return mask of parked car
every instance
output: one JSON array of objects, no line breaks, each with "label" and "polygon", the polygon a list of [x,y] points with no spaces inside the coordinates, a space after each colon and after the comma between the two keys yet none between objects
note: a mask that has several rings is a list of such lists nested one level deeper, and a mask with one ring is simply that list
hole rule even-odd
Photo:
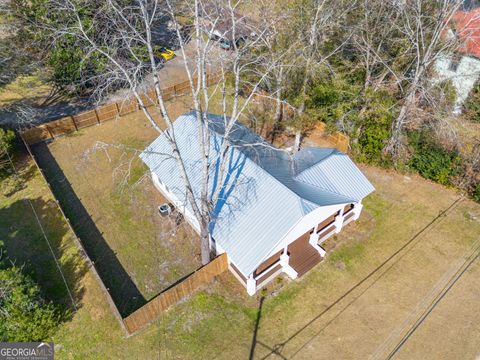
[{"label": "parked car", "polygon": [[[212,35],[212,40],[217,41],[220,47],[221,48],[225,50],[230,50],[234,48],[234,42],[223,37],[220,37],[216,35]],[[244,38],[239,38],[236,42],[236,46],[239,47],[243,46],[246,42]]]},{"label": "parked car", "polygon": [[234,47],[233,46],[232,42],[226,39],[223,39],[223,38],[219,40],[219,44],[220,48],[224,49],[225,50],[229,50]]},{"label": "parked car", "polygon": [[171,50],[167,48],[162,46],[155,49],[155,56],[160,59],[163,59],[164,61],[168,61],[174,58],[175,57],[175,53]]}]

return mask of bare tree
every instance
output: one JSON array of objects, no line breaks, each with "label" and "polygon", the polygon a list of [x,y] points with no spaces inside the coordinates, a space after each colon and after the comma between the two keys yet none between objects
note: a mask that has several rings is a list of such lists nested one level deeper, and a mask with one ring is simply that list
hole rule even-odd
[{"label": "bare tree", "polygon": [[384,151],[394,158],[399,157],[402,146],[402,134],[405,127],[411,118],[414,109],[418,107],[420,100],[427,98],[431,87],[431,80],[429,75],[432,65],[439,57],[452,51],[456,45],[455,41],[446,37],[445,33],[450,25],[450,21],[461,5],[461,0],[447,0],[436,1],[420,0],[408,0],[403,2],[392,1],[392,4],[400,15],[397,21],[391,24],[404,36],[406,46],[405,57],[410,60],[400,73],[392,72],[397,79],[404,84],[402,88],[402,102],[398,115],[392,124],[390,138]]},{"label": "bare tree", "polygon": [[[254,22],[246,24],[245,18],[238,10],[243,1],[214,1],[132,0],[127,2],[105,0],[88,21],[84,19],[81,5],[73,0],[54,0],[49,4],[52,14],[62,13],[63,23],[40,25],[52,29],[57,38],[73,36],[84,49],[86,56],[101,56],[106,62],[106,70],[95,79],[97,86],[96,96],[101,97],[120,86],[126,87],[135,98],[148,121],[157,132],[164,135],[170,146],[184,186],[187,200],[200,226],[202,264],[210,262],[210,223],[215,220],[212,216],[212,209],[220,196],[227,167],[231,131],[245,111],[270,69],[246,87],[244,78],[258,65],[259,59],[250,55],[250,49],[256,46],[268,32],[268,28],[261,28]],[[195,192],[187,171],[185,161],[178,147],[177,136],[172,125],[174,120],[169,113],[162,92],[162,82],[158,72],[161,66],[155,54],[154,28],[158,21],[164,21],[166,16],[172,23],[190,87],[191,103],[199,128],[198,139],[202,161],[202,181],[199,194]],[[211,158],[209,118],[208,114],[213,92],[221,92],[221,104],[224,123],[224,140],[219,151],[219,170],[217,179],[213,180],[210,175]],[[213,52],[217,49],[212,40],[213,34],[220,32],[223,37],[231,39],[231,49],[227,55],[216,59],[215,66],[222,78],[214,90],[208,88],[207,77]],[[143,96],[146,74],[151,75],[155,94],[152,104]],[[180,14],[193,19],[193,25],[189,38],[185,37],[184,30],[176,19]],[[255,33],[255,37],[241,46],[236,40],[241,29],[252,25],[251,33]],[[187,41],[193,44],[194,57],[187,56]],[[153,115],[157,109],[167,128]],[[218,185],[211,191],[213,182]],[[229,85],[229,78],[234,85]]]},{"label": "bare tree", "polygon": [[[364,72],[364,82],[362,94],[366,94],[367,89],[373,87],[374,91],[385,86],[385,81],[392,83],[396,87],[403,86],[396,76],[397,60],[403,57],[401,48],[403,37],[391,23],[398,21],[400,15],[392,5],[388,2],[377,0],[366,0],[359,3],[358,7],[354,8],[350,17],[349,21],[355,28],[354,34],[351,39],[351,51],[355,53],[357,62]],[[399,48],[400,54],[393,49]]]},{"label": "bare tree", "polygon": [[[351,29],[346,29],[342,32],[337,31],[340,27],[341,19],[348,13],[348,9],[355,6],[355,2],[334,2],[327,0],[315,0],[305,3],[300,1],[296,7],[295,21],[299,27],[295,30],[298,37],[298,47],[296,63],[301,77],[297,96],[298,100],[298,105],[296,109],[297,119],[301,122],[306,106],[306,100],[308,87],[316,73],[321,67],[325,63],[342,48],[351,34]],[[294,151],[298,151],[300,148],[302,133],[302,128],[301,124],[297,126],[295,138]],[[326,45],[332,43],[336,45],[332,48]]]}]

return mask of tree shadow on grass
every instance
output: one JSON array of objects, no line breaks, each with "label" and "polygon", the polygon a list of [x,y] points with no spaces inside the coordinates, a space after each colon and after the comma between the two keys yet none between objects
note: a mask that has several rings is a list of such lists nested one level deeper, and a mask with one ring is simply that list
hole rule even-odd
[{"label": "tree shadow on grass", "polygon": [[17,162],[22,168],[18,170],[21,171],[21,180],[19,181],[15,175],[15,170],[8,165],[0,170],[0,181],[2,184],[3,196],[8,197],[12,196],[18,192],[24,190],[27,186],[29,182],[35,175],[37,170],[35,165],[32,162],[27,165],[26,158],[26,154],[23,152],[18,151],[18,152],[14,154],[16,164]]},{"label": "tree shadow on grass", "polygon": [[[87,264],[81,255],[71,237],[72,235],[64,221],[54,201],[46,201],[41,198],[15,200],[8,206],[0,208],[0,239],[6,251],[8,260],[17,266],[22,268],[24,272],[32,277],[39,286],[45,299],[59,305],[64,309],[62,320],[68,320],[73,313],[74,305],[79,308],[84,291],[81,285],[81,280],[88,270]],[[48,242],[45,238],[39,225],[39,220],[45,232]],[[34,209],[38,217],[38,222],[35,214]],[[57,258],[59,266],[55,263]],[[64,282],[62,273],[65,278]]]},{"label": "tree shadow on grass", "polygon": [[99,275],[110,294],[121,316],[125,317],[146,303],[146,300],[140,292],[130,276],[126,271],[96,225],[94,221],[74,191],[65,175],[48,148],[47,144],[38,144],[33,148],[37,160],[49,182],[56,197],[59,201],[62,208],[69,219],[74,229],[89,257],[94,263]]}]

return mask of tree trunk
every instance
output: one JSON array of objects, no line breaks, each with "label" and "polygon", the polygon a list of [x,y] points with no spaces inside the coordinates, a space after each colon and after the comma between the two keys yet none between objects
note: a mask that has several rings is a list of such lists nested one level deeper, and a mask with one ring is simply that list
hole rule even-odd
[{"label": "tree trunk", "polygon": [[282,92],[283,72],[283,68],[280,68],[277,79],[277,88],[275,104],[275,109],[274,122],[271,137],[272,144],[273,143],[282,126],[281,127],[281,123],[283,118],[283,113]]},{"label": "tree trunk", "polygon": [[294,151],[294,153],[298,152],[300,149],[302,137],[301,131],[299,130],[297,130],[295,134]]},{"label": "tree trunk", "polygon": [[407,97],[400,110],[399,114],[392,124],[391,130],[391,134],[387,145],[384,150],[384,152],[390,155],[394,159],[398,158],[400,148],[401,144],[401,137],[405,123],[407,119],[409,110],[412,106],[415,99],[415,90],[411,90],[410,94]]},{"label": "tree trunk", "polygon": [[[295,133],[294,153],[298,152],[300,150],[302,138],[302,131],[301,129],[297,129]],[[297,116],[300,117],[302,116],[305,110],[305,102],[306,84],[304,84],[304,90],[303,92],[302,101],[300,105],[297,109]],[[298,123],[298,127],[302,126]]]},{"label": "tree trunk", "polygon": [[205,265],[209,263],[211,259],[210,242],[210,237],[208,229],[208,226],[202,225],[201,228],[200,240],[201,242],[201,259],[202,265]]}]

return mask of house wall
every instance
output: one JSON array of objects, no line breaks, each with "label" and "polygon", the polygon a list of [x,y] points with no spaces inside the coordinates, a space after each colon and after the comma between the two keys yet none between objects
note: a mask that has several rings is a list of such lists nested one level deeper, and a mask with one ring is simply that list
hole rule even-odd
[{"label": "house wall", "polygon": [[198,233],[200,233],[200,227],[198,221],[195,217],[189,210],[186,206],[185,202],[178,199],[163,183],[155,173],[151,172],[151,176],[155,187],[183,214],[185,218],[194,229]]},{"label": "house wall", "polygon": [[233,262],[229,259],[229,269],[232,274],[237,278],[242,285],[246,287],[247,285],[247,277],[237,268]]},{"label": "house wall", "polygon": [[260,274],[266,269],[272,265],[280,260],[280,257],[283,252],[284,249],[282,249],[273,255],[258,266],[254,273],[255,273],[256,277],[259,273]]},{"label": "house wall", "polygon": [[[451,80],[457,94],[457,98],[454,111],[457,113],[461,113],[461,108],[480,76],[480,60],[474,57],[468,56],[462,56],[459,60],[449,56],[442,56],[435,62],[435,68],[437,75],[433,83],[436,83]],[[454,66],[454,61],[458,61],[458,65]]]}]

